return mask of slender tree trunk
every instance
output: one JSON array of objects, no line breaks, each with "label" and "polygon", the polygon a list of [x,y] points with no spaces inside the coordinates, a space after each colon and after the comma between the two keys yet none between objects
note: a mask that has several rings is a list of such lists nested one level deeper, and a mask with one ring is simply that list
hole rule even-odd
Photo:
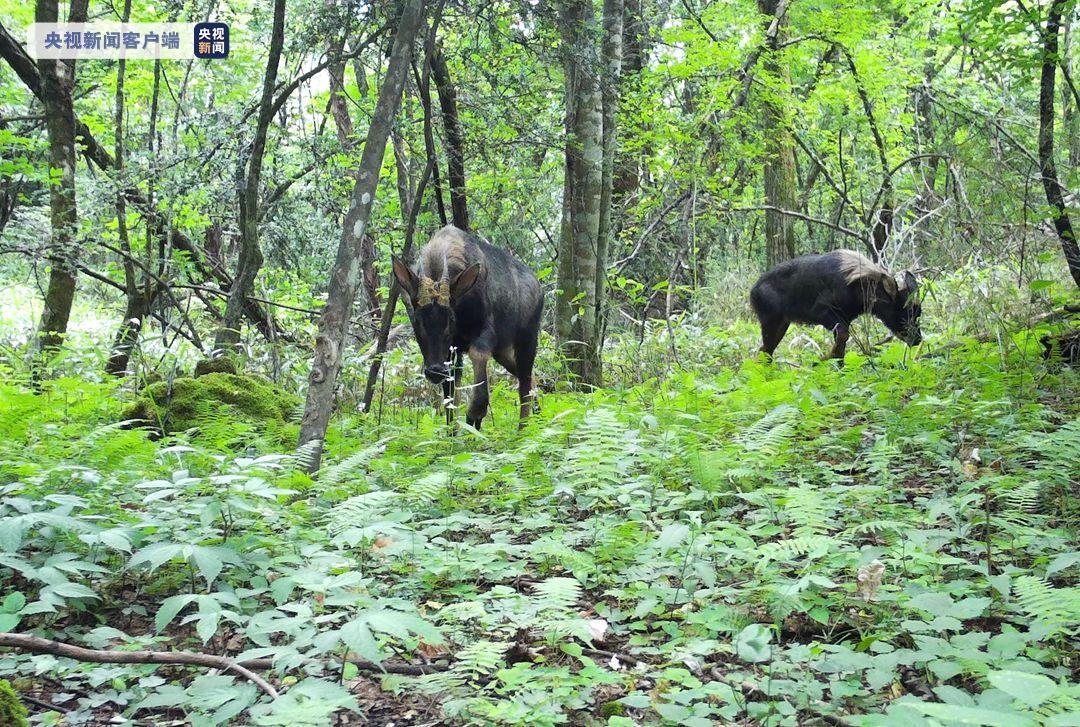
[{"label": "slender tree trunk", "polygon": [[[74,83],[75,61],[42,59],[37,62],[41,80],[41,93],[46,117],[50,170],[59,176],[50,184],[51,241],[47,255],[50,267],[42,315],[39,326],[37,345],[39,351],[46,352],[60,347],[66,334],[75,292],[78,249],[75,237],[77,233],[75,120],[72,98]],[[58,22],[58,0],[38,0],[35,13],[35,22]],[[86,1],[72,3],[69,20],[73,22],[86,21]]]},{"label": "slender tree trunk", "polygon": [[1062,11],[1069,0],[1052,0],[1042,35],[1043,55],[1040,84],[1038,152],[1043,185],[1051,213],[1054,226],[1060,241],[1068,268],[1075,282],[1080,286],[1080,248],[1066,208],[1061,185],[1058,178],[1054,154],[1055,81],[1058,67],[1059,35]]},{"label": "slender tree trunk", "polygon": [[759,11],[767,16],[766,29],[776,23],[776,32],[769,37],[764,55],[763,69],[770,82],[763,105],[762,122],[765,145],[763,177],[765,198],[770,210],[765,211],[766,262],[769,268],[795,256],[794,217],[784,214],[778,210],[795,210],[798,205],[794,148],[795,146],[788,115],[785,111],[785,99],[789,96],[791,83],[790,74],[778,55],[782,45],[788,38],[787,6],[775,0],[758,0]]},{"label": "slender tree trunk", "polygon": [[454,225],[463,230],[470,230],[470,222],[467,205],[466,182],[464,162],[464,134],[461,126],[457,102],[457,93],[451,79],[446,61],[441,49],[436,47],[431,59],[431,75],[436,85],[445,132],[445,137],[448,162],[447,170],[451,207],[451,218]]},{"label": "slender tree trunk", "polygon": [[254,281],[263,263],[263,258],[258,237],[258,221],[259,199],[263,160],[269,128],[273,113],[272,105],[284,37],[285,0],[275,0],[269,56],[264,77],[257,124],[242,188],[239,192],[239,212],[240,246],[236,272],[230,289],[223,320],[215,338],[214,348],[220,351],[232,350],[240,341],[240,323],[254,287]]},{"label": "slender tree trunk", "polygon": [[[931,83],[935,70],[935,56],[937,47],[938,27],[932,20],[928,35],[928,46],[924,55],[925,59],[923,73],[924,77],[923,84],[914,91],[915,99],[916,121],[921,153],[932,153],[935,148],[935,123]],[[941,157],[933,156],[925,159],[920,163],[923,184],[919,194],[923,201],[922,207],[928,211],[935,194],[935,181]]]},{"label": "slender tree trunk", "polygon": [[617,151],[617,117],[620,89],[624,16],[625,12],[624,0],[603,0],[603,35],[601,43],[602,154],[600,213],[597,242],[596,284],[596,319],[599,330],[597,336],[597,359],[602,360],[603,337],[605,326],[604,302],[608,282],[607,277],[608,255],[614,235],[613,215],[613,189],[615,162]]},{"label": "slender tree trunk", "polygon": [[558,266],[558,287],[555,316],[556,332],[576,385],[599,386],[603,380],[599,353],[599,328],[597,320],[597,256],[601,211],[603,152],[603,129],[602,96],[597,70],[601,67],[597,45],[597,23],[591,0],[566,0],[560,8],[560,28],[565,81],[566,117],[565,159],[566,169]]},{"label": "slender tree trunk", "polygon": [[[646,53],[645,22],[642,16],[642,0],[624,0],[622,51],[621,55],[619,88],[621,92],[628,88],[628,84],[639,75],[644,66],[644,57]],[[648,158],[648,153],[644,150],[629,152],[616,148],[613,176],[613,202],[617,204],[620,200],[628,197],[639,190],[642,160]]]},{"label": "slender tree trunk", "polygon": [[[126,301],[124,314],[116,334],[110,356],[105,367],[106,373],[120,377],[126,373],[132,351],[137,342],[145,316],[149,313],[148,299],[141,288],[132,257],[126,213],[126,201],[121,184],[118,188],[115,203],[120,247],[124,255],[123,262]],[[114,109],[115,161],[116,177],[121,180],[124,174],[125,154],[124,121],[126,60],[121,58],[118,63]],[[130,16],[131,0],[125,0],[121,22],[127,23]]]},{"label": "slender tree trunk", "polygon": [[361,283],[360,254],[359,248],[367,226],[376,193],[386,145],[401,97],[412,54],[412,47],[423,16],[424,0],[407,0],[398,24],[387,68],[364,146],[356,183],[351,196],[351,204],[345,218],[336,259],[331,272],[326,304],[320,317],[299,440],[300,446],[317,441],[310,464],[312,471],[317,470],[321,460],[322,444],[333,407],[334,394],[342,361],[341,354],[355,296]]},{"label": "slender tree trunk", "polygon": [[[1070,169],[1080,167],[1080,110],[1069,89],[1063,89],[1063,124],[1065,132],[1065,143]],[[1074,13],[1069,13],[1063,21],[1062,67],[1075,77],[1075,69],[1071,61],[1074,31],[1075,26],[1073,17]]]},{"label": "slender tree trunk", "polygon": [[[338,139],[344,151],[351,153],[356,149],[356,139],[344,89],[344,80],[345,66],[341,58],[342,44],[330,49],[334,61],[329,67],[331,95],[330,100],[331,112],[334,119]],[[366,299],[365,307],[370,319],[377,320],[378,311],[381,306],[378,289],[378,281],[375,269],[375,242],[371,233],[366,233],[361,245],[360,262]]]}]

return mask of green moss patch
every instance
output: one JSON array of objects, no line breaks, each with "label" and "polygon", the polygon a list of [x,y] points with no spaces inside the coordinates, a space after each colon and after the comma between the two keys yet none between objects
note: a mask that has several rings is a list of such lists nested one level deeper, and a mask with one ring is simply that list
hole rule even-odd
[{"label": "green moss patch", "polygon": [[259,376],[224,373],[208,373],[196,378],[181,378],[153,383],[144,389],[139,399],[123,413],[123,418],[143,422],[166,433],[183,431],[203,425],[211,420],[220,420],[223,416],[255,423],[279,423],[290,419],[300,404],[299,397],[284,391],[268,380]]}]

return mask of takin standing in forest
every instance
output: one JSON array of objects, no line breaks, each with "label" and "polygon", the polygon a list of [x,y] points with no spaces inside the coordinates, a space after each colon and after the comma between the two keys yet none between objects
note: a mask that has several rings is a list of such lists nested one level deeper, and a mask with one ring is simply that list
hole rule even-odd
[{"label": "takin standing in forest", "polygon": [[762,351],[771,358],[792,322],[821,325],[834,333],[834,344],[827,357],[843,360],[851,322],[864,313],[871,313],[909,345],[918,345],[922,339],[919,323],[921,308],[917,298],[917,282],[913,273],[905,271],[898,279],[860,253],[848,249],[828,253],[807,255],[783,262],[765,273],[751,289],[750,300],[761,327]]},{"label": "takin standing in forest", "polygon": [[[397,256],[393,257],[393,273],[410,301],[409,314],[423,358],[423,373],[430,382],[442,385],[445,399],[450,400],[460,381],[463,355],[467,354],[473,365],[475,379],[466,420],[469,425],[479,429],[489,405],[488,362],[492,357],[518,380],[521,425],[529,414],[532,400],[532,372],[537,349],[543,303],[541,287],[534,273],[509,253],[449,224],[436,232],[420,253],[416,269],[411,269]],[[447,407],[447,422],[452,422],[453,410]]]}]

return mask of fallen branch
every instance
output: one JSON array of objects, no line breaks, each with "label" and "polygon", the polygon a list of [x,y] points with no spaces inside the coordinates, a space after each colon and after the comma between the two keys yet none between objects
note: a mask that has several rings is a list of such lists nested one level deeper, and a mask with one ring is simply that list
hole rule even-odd
[{"label": "fallen branch", "polygon": [[[182,651],[123,651],[90,649],[26,634],[2,633],[0,637],[0,648],[5,647],[31,653],[46,654],[93,663],[142,664],[167,664],[196,666],[233,671],[257,685],[270,696],[276,698],[278,694],[275,688],[254,671],[273,669],[273,658],[252,659],[239,662],[224,656]],[[445,671],[450,667],[445,664],[409,664],[388,662],[381,664],[348,656],[345,661],[366,672],[416,676]],[[341,660],[308,658],[301,661],[301,665],[340,665]]]},{"label": "fallen branch", "polygon": [[119,651],[91,649],[24,634],[0,633],[0,647],[13,648],[32,653],[46,654],[73,659],[81,662],[123,664],[174,664],[206,667],[232,671],[252,682],[273,698],[280,696],[276,689],[265,680],[242,665],[226,657],[183,651]]}]

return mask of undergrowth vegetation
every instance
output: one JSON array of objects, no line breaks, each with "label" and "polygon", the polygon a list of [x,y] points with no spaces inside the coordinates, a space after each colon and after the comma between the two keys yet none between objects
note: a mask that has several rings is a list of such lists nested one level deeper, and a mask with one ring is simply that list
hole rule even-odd
[{"label": "undergrowth vegetation", "polygon": [[1078,724],[1080,611],[1077,483],[1080,478],[1080,381],[1074,369],[1045,367],[1034,339],[1020,336],[1007,347],[969,342],[919,359],[896,343],[868,358],[852,352],[843,370],[800,356],[798,366],[747,361],[721,368],[699,360],[672,374],[586,395],[548,392],[525,429],[517,432],[513,392],[501,383],[493,393],[494,426],[451,436],[430,409],[386,404],[377,416],[340,414],[330,429],[326,466],[316,480],[303,473],[305,452],[290,452],[296,423],[242,424],[223,410],[159,441],[118,421],[131,396],[110,385],[60,378],[35,391],[14,379],[0,385],[0,628],[93,648],[187,650],[271,662],[264,673],[285,692],[274,701],[237,673],[171,666],[84,663],[56,655],[2,654],[0,678],[67,711],[35,716],[40,723],[80,724],[118,714],[145,723],[324,725],[350,710],[401,724],[808,724]]}]

